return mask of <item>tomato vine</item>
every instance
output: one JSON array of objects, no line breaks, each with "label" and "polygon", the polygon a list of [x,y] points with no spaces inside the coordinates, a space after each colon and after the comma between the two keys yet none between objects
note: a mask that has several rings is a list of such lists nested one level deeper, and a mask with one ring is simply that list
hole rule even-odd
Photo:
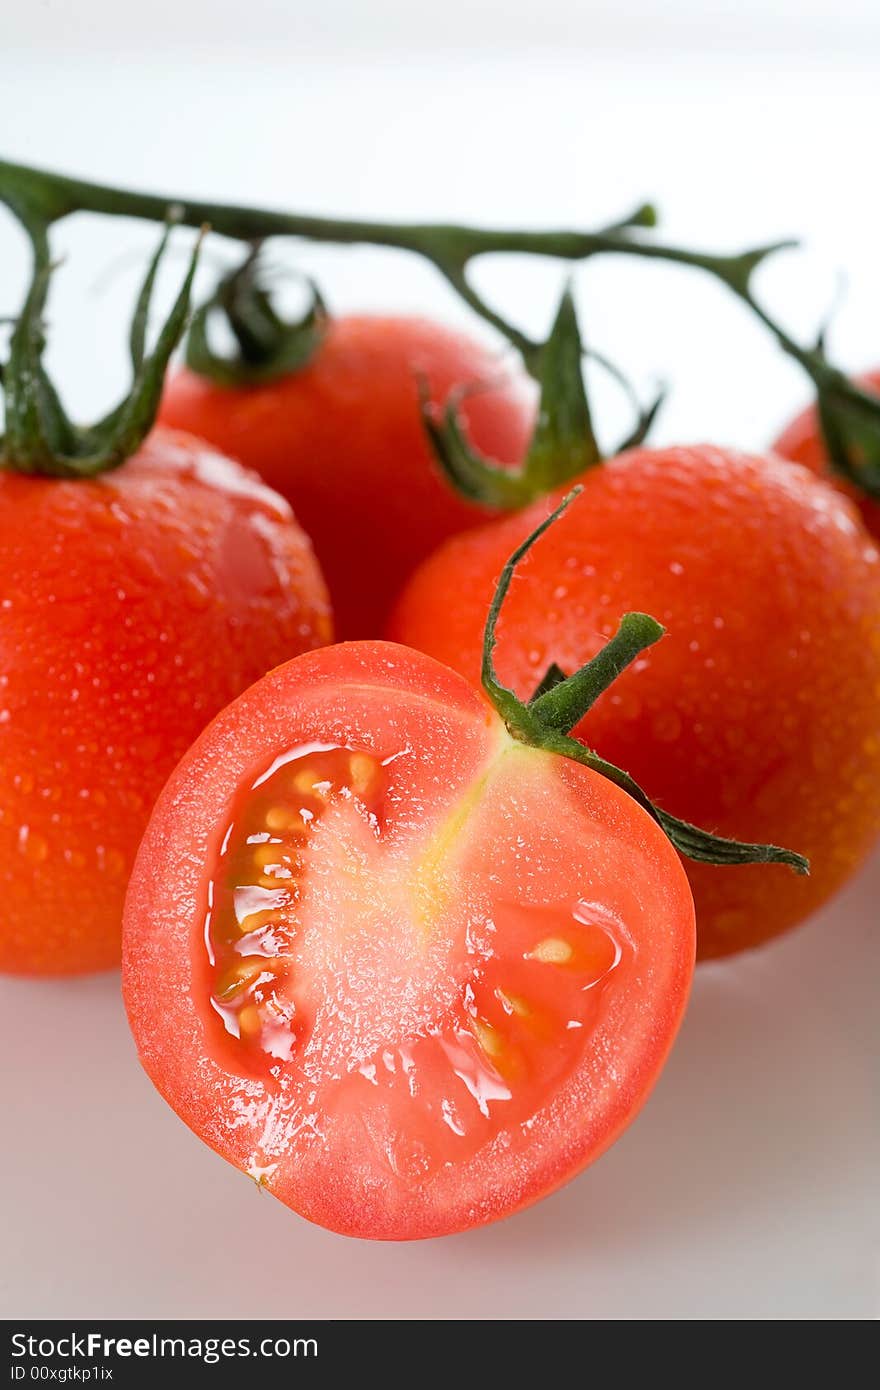
[{"label": "tomato vine", "polygon": [[[4,446],[10,466],[29,466],[53,453],[68,460],[61,471],[87,472],[115,466],[134,432],[121,429],[118,411],[110,419],[111,444],[107,444],[107,420],[98,427],[98,449],[92,434],[77,442],[41,369],[35,372],[41,349],[41,314],[51,267],[47,232],[53,223],[77,211],[123,216],[209,228],[216,233],[248,244],[280,236],[320,242],[379,245],[417,254],[432,264],[476,315],[497,330],[518,350],[531,371],[538,376],[547,346],[529,337],[479,295],[468,274],[474,260],[487,254],[521,253],[581,262],[600,255],[621,255],[682,265],[704,272],[725,285],[757,318],[786,354],[798,362],[814,384],[825,441],[834,467],[872,496],[880,496],[880,401],[830,362],[822,337],[813,345],[799,344],[759,301],[753,287],[754,273],[772,255],[797,243],[777,242],[725,256],[672,245],[645,234],[657,224],[654,206],[644,203],[619,221],[592,231],[495,229],[443,223],[391,223],[315,216],[124,190],[0,160],[0,196],[23,223],[34,247],[34,275],[18,331],[18,342],[4,373],[6,391],[13,394],[13,429]],[[141,429],[153,394],[141,386],[137,411],[130,402],[119,409],[127,421],[134,414]],[[172,328],[154,355],[158,370]],[[69,463],[71,444],[74,457],[89,463]]]}]

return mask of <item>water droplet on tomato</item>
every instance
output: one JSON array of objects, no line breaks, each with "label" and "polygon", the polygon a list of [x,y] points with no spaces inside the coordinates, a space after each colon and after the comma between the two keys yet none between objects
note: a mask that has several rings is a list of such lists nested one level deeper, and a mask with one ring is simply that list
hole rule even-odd
[{"label": "water droplet on tomato", "polygon": [[32,831],[28,825],[23,825],[19,828],[18,837],[18,843],[19,851],[32,862],[36,864],[45,861],[49,852],[49,846],[47,841],[43,836]]},{"label": "water droplet on tomato", "polygon": [[203,580],[195,573],[191,571],[185,576],[183,583],[183,594],[185,601],[190,608],[196,611],[204,611],[210,606],[212,598],[210,590]]}]

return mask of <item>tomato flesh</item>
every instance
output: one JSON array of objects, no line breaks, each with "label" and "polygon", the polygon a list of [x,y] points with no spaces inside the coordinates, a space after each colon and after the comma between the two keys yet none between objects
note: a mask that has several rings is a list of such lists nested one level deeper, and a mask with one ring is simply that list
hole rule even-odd
[{"label": "tomato flesh", "polygon": [[[291,663],[247,693],[200,742],[220,741],[226,758],[195,749],[200,828],[184,825],[173,783],[157,812],[159,840],[148,835],[127,909],[126,995],[147,1068],[175,1107],[218,1149],[297,1210],[337,1231],[391,1238],[438,1234],[506,1214],[557,1185],[605,1148],[637,1109],[662,1063],[682,1011],[693,961],[693,914],[684,874],[660,830],[627,796],[585,768],[514,742],[483,699],[428,659],[381,644],[352,644],[337,651],[366,658],[372,679],[303,686],[297,676],[340,658]],[[161,1019],[145,980],[163,961],[188,980],[185,1027],[201,1058],[196,1095],[180,1067],[180,1020]],[[189,840],[205,867],[184,929],[155,907],[159,890]],[[382,688],[388,660],[421,672],[427,691]],[[283,743],[252,723],[258,708],[291,727]],[[234,750],[231,726],[249,730]]]}]

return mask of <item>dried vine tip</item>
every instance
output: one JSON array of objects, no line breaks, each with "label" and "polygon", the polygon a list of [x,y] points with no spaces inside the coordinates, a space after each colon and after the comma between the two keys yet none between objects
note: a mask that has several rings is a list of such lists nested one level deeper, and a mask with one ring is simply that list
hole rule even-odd
[{"label": "dried vine tip", "polygon": [[809,862],[804,856],[777,846],[736,841],[709,833],[658,808],[631,776],[570,735],[599,697],[641,653],[664,637],[665,629],[649,614],[634,612],[623,615],[616,633],[592,659],[569,677],[554,663],[528,702],[524,702],[499,680],[494,661],[497,623],[517,565],[547,530],[557,522],[585,489],[577,487],[544,519],[513,553],[501,573],[489,610],[483,640],[482,681],[485,690],[513,737],[522,742],[570,758],[608,778],[634,798],[662,829],[675,848],[688,859],[720,865],[783,864],[800,874],[809,873]]},{"label": "dried vine tip", "polygon": [[[193,315],[186,343],[186,363],[194,372],[224,385],[258,384],[298,371],[312,359],[323,339],[328,317],[325,303],[314,281],[306,278],[310,301],[303,315],[295,320],[285,320],[276,309],[267,284],[260,243],[254,243],[241,264],[221,279],[213,294]],[[236,350],[227,355],[217,352],[210,343],[210,324],[215,314],[224,320],[236,343]]]},{"label": "dried vine tip", "polygon": [[6,411],[6,433],[0,444],[5,468],[26,473],[69,478],[93,477],[117,467],[135,452],[155,422],[168,362],[186,326],[191,290],[204,231],[199,234],[191,256],[186,276],[150,354],[146,350],[147,324],[157,273],[169,240],[170,228],[166,225],[157,250],[151,260],[135,306],[129,337],[133,376],[130,388],[123,400],[94,426],[76,427],[67,416],[42,361],[45,344],[43,320],[52,266],[35,256],[35,268],[27,298],[12,335],[9,358],[3,376]]}]

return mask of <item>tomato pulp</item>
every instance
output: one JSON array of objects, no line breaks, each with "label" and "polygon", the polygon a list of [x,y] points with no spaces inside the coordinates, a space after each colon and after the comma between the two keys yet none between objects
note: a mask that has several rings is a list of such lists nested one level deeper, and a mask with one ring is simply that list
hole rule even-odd
[{"label": "tomato pulp", "polygon": [[400,585],[417,564],[448,536],[486,520],[487,511],[459,497],[443,477],[431,454],[419,406],[420,380],[438,406],[457,388],[477,387],[461,401],[462,418],[475,447],[498,462],[516,464],[525,452],[534,411],[529,385],[494,354],[463,334],[419,318],[360,315],[331,319],[314,359],[304,368],[261,385],[224,387],[186,370],[170,377],[159,418],[206,439],[253,469],[288,500],[313,543],[331,593],[339,638],[377,637]]},{"label": "tomato pulp", "polygon": [[0,969],[18,973],[72,973],[118,965],[124,889],[153,802],[176,761],[213,715],[272,665],[332,638],[327,594],[309,544],[284,501],[252,475],[188,436],[156,429],[134,458],[97,479],[65,481],[0,472]]},{"label": "tomato pulp", "polygon": [[393,1240],[440,1235],[506,1216],[552,1190],[601,1153],[635,1115],[659,1073],[684,1009],[694,957],[693,904],[678,858],[655,821],[618,787],[577,762],[515,742],[483,694],[430,658],[388,643],[355,643],[306,654],[267,675],[222,713],[189,751],[160,798],[139,854],[126,903],[123,981],[127,1008],[143,1064],[158,1088],[191,1128],[222,1155],[308,1219],[345,1234]]}]

